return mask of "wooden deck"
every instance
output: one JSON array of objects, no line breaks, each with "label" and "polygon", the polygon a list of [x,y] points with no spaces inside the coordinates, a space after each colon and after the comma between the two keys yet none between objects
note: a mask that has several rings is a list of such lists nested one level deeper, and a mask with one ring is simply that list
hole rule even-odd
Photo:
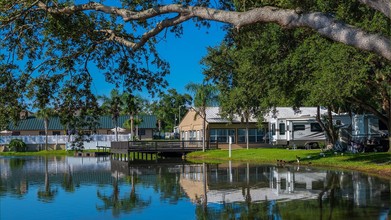
[{"label": "wooden deck", "polygon": [[[111,142],[111,148],[110,152],[113,154],[128,154],[132,152],[147,153],[151,154],[160,153],[178,153],[185,154],[190,152],[202,150],[202,141],[131,141],[127,142]],[[217,143],[211,144],[206,141],[206,145],[205,149],[217,149]]]}]

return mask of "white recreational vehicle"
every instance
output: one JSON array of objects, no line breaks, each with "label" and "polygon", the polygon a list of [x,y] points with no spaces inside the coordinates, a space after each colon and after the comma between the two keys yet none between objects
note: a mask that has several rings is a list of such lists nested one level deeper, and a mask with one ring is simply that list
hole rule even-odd
[{"label": "white recreational vehicle", "polygon": [[[292,146],[305,146],[306,148],[317,147],[321,144],[326,144],[327,137],[320,125],[316,120],[317,111],[316,107],[303,107],[298,110],[295,110],[291,108],[280,107],[275,109],[275,111],[269,113],[266,118],[269,124],[270,142],[275,145]],[[368,150],[375,150],[375,149],[383,151],[388,149],[387,141],[384,141],[388,135],[387,127],[375,116],[370,114],[358,115],[353,115],[351,118],[349,115],[345,114],[340,115],[333,113],[333,124],[339,128],[339,141],[348,145],[352,145],[352,142],[360,144]],[[327,114],[327,109],[322,108],[320,112],[321,116],[322,117]]]},{"label": "white recreational vehicle", "polygon": [[[325,137],[324,133],[319,124],[316,120],[317,108],[315,107],[302,107],[298,109],[294,109],[290,107],[278,107],[266,115],[265,119],[269,124],[269,138],[270,142],[274,145],[294,145],[298,146],[313,145],[318,145],[325,141]],[[320,111],[322,115],[327,113],[327,109],[321,108]]]},{"label": "white recreational vehicle", "polygon": [[278,118],[271,121],[271,127],[272,143],[276,145],[288,145],[305,146],[312,145],[319,146],[319,144],[324,142],[326,138],[324,134],[323,130],[319,124],[314,117],[302,116],[303,117],[291,118]]}]

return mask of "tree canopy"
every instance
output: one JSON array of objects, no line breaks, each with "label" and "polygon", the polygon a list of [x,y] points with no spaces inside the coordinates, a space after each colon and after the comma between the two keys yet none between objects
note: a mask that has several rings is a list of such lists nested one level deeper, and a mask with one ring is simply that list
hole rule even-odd
[{"label": "tree canopy", "polygon": [[[365,101],[376,99],[390,117],[390,76],[386,74],[391,58],[391,8],[389,0],[359,0],[346,2],[328,1],[264,0],[238,1],[181,0],[160,2],[155,0],[137,1],[90,1],[86,3],[64,0],[32,1],[10,0],[0,0],[0,43],[1,97],[11,96],[0,108],[0,122],[6,121],[3,114],[16,115],[14,112],[28,104],[25,99],[26,86],[35,78],[43,76],[49,78],[56,76],[56,82],[61,86],[54,104],[65,122],[69,122],[75,114],[91,115],[91,109],[96,109],[96,101],[91,94],[91,77],[97,74],[89,72],[89,66],[94,65],[99,69],[107,81],[117,85],[122,85],[132,93],[145,88],[153,94],[168,85],[164,78],[169,72],[169,64],[160,57],[155,45],[169,32],[181,36],[182,24],[190,20],[195,20],[200,25],[208,25],[210,21],[224,22],[232,27],[232,34],[240,33],[255,26],[262,34],[252,36],[255,42],[259,36],[270,37],[290,36],[279,40],[289,39],[293,43],[286,47],[269,47],[268,56],[257,54],[270,60],[284,57],[285,63],[281,68],[274,66],[269,67],[276,71],[274,75],[283,85],[290,94],[286,101],[298,103],[308,95],[314,103],[318,98],[304,86],[293,87],[294,83],[292,79],[303,81],[315,78],[325,82],[331,79],[322,77],[329,72],[346,66],[328,65],[323,57],[330,56],[330,63],[345,56],[349,56],[345,64],[358,66],[358,72],[350,72],[351,76],[360,78],[359,83],[364,83],[369,86],[361,88],[350,85],[358,95],[350,98],[350,102],[359,103],[369,109],[374,109]],[[275,36],[264,24],[275,24],[285,31],[290,29],[299,30]],[[350,47],[339,51],[329,50],[335,46],[330,42],[337,42]],[[331,43],[322,51],[317,47],[324,46],[324,42]],[[357,99],[359,92],[369,99]],[[315,64],[306,57],[312,53]],[[270,86],[266,85],[269,91],[280,89]],[[267,50],[267,45],[258,45],[260,49]],[[366,79],[361,79],[362,72],[369,73],[365,75]],[[264,66],[259,71],[266,71],[268,67]],[[308,40],[312,35],[316,35],[316,39]],[[16,85],[11,92],[10,85]]]}]

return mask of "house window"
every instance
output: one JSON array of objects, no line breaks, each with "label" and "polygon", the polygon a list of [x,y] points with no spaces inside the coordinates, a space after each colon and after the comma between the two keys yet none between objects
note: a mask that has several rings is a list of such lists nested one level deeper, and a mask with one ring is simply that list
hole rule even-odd
[{"label": "house window", "polygon": [[189,130],[189,140],[197,140],[197,131],[195,131],[191,130],[190,132]]},{"label": "house window", "polygon": [[61,134],[60,131],[53,131],[52,134],[55,135],[60,135]]},{"label": "house window", "polygon": [[39,135],[45,135],[45,131],[39,131]]},{"label": "house window", "polygon": [[280,123],[279,126],[279,134],[281,135],[285,135],[285,124],[284,123]]},{"label": "house window", "polygon": [[145,129],[138,129],[138,135],[145,135],[146,133]]},{"label": "house window", "polygon": [[235,143],[235,129],[211,129],[210,132],[210,142],[228,143],[229,141],[229,136],[233,137],[232,138],[232,143]]},{"label": "house window", "polygon": [[310,125],[311,129],[311,132],[319,132],[323,131],[319,123],[311,123]]},{"label": "house window", "polygon": [[305,125],[303,124],[294,124],[293,126],[293,130],[296,131],[301,130],[305,130]]},{"label": "house window", "polygon": [[[254,129],[248,129],[248,133],[249,143],[261,143],[263,139],[263,134],[262,130]],[[238,129],[238,143],[246,143],[246,129]]]},{"label": "house window", "polygon": [[12,134],[12,136],[20,136],[20,131],[13,131]]}]

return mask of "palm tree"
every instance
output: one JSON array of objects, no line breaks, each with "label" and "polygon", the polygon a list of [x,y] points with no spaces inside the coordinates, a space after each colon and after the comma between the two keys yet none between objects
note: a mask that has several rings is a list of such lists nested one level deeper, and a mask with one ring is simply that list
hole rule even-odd
[{"label": "palm tree", "polygon": [[43,119],[45,132],[45,149],[47,152],[48,148],[48,130],[49,118],[53,116],[54,116],[55,113],[53,109],[49,108],[45,108],[38,110],[36,114],[37,117]]},{"label": "palm tree", "polygon": [[141,111],[142,111],[142,106],[147,105],[145,104],[149,102],[148,101],[140,96],[134,96],[133,94],[129,93],[124,93],[120,96],[124,104],[123,113],[131,115],[130,116],[130,123],[131,137],[131,141],[135,140],[134,139],[134,133],[133,129],[136,124],[136,135],[138,135],[138,125],[141,121],[137,118],[135,120],[135,116]]},{"label": "palm tree", "polygon": [[207,83],[205,82],[201,84],[191,83],[187,84],[185,88],[189,91],[189,92],[194,93],[194,106],[198,108],[197,112],[203,119],[203,132],[202,143],[203,151],[205,151],[206,125],[206,107],[210,106],[214,106],[217,104],[218,100],[218,91],[216,86]]},{"label": "palm tree", "polygon": [[100,96],[97,97],[103,102],[101,106],[101,108],[103,112],[111,115],[114,122],[115,129],[115,133],[116,141],[118,141],[118,119],[120,115],[120,113],[122,109],[123,103],[121,99],[121,95],[120,95],[118,90],[117,89],[113,89],[110,94],[110,97],[104,96],[106,95]]}]

